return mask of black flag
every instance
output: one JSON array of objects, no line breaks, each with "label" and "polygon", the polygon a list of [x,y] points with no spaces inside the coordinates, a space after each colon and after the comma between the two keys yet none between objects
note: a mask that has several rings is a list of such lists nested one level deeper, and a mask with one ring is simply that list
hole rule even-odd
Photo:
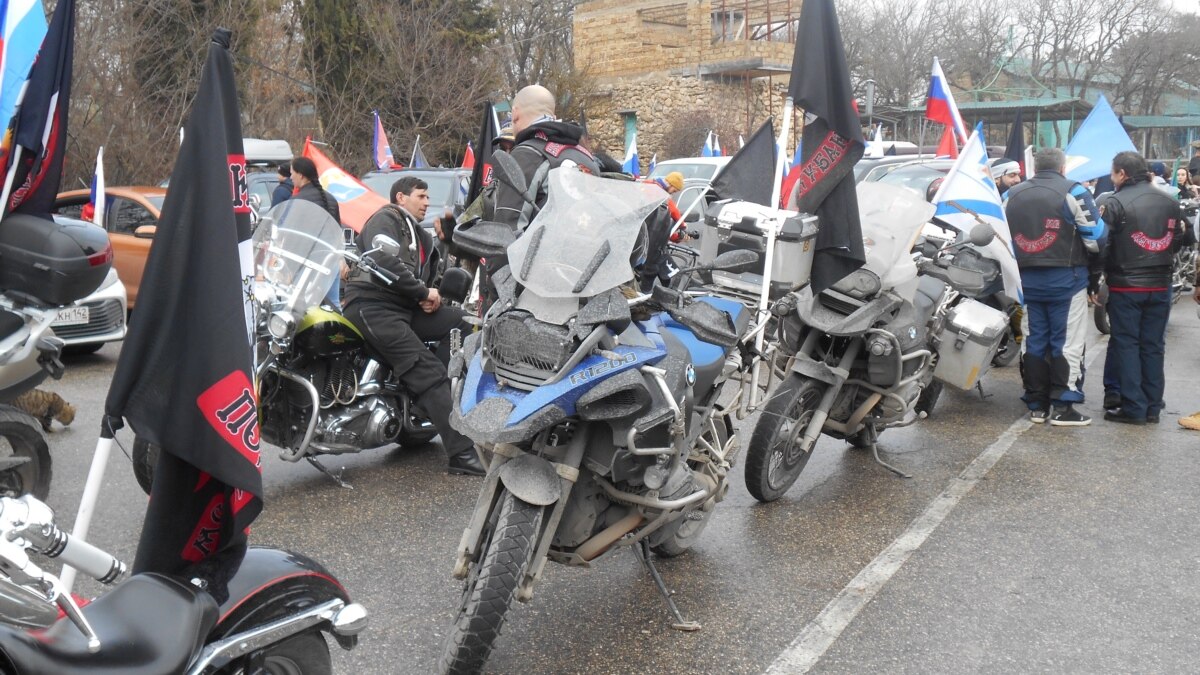
[{"label": "black flag", "polygon": [[[9,163],[5,194],[4,213],[19,212],[49,217],[60,185],[67,138],[68,113],[71,87],[76,8],[75,0],[59,0],[35,62],[30,71],[25,93],[13,121],[13,156]],[[33,11],[41,11],[40,3]]]},{"label": "black flag", "polygon": [[748,142],[734,154],[730,160],[712,180],[711,192],[722,199],[738,199],[770,207],[777,160],[777,151],[772,119],[768,119],[752,136]]},{"label": "black flag", "polygon": [[855,184],[852,169],[865,150],[859,117],[855,109],[841,34],[832,0],[806,0],[800,15],[788,95],[809,115],[803,130],[799,176],[787,203],[789,208],[818,215],[820,227],[812,271],[813,292],[820,292],[862,265],[865,259]]},{"label": "black flag", "polygon": [[1024,155],[1025,144],[1024,140],[1023,127],[1022,112],[1018,110],[1011,128],[1003,157],[1023,165],[1025,160]]},{"label": "black flag", "polygon": [[478,142],[475,147],[476,158],[472,172],[466,201],[468,205],[472,203],[478,198],[482,191],[492,181],[492,167],[491,162],[494,140],[499,134],[494,108],[492,102],[486,102],[483,108],[483,117]]},{"label": "black flag", "polygon": [[259,432],[250,336],[253,274],[251,257],[248,189],[234,76],[229,51],[229,30],[215,31],[174,167],[154,243],[150,251],[138,301],[105,404],[108,417],[126,419],[138,436],[162,448],[133,570],[206,577],[218,599],[224,592],[224,583],[236,570],[245,552],[247,527],[262,509],[262,484],[259,466]]}]

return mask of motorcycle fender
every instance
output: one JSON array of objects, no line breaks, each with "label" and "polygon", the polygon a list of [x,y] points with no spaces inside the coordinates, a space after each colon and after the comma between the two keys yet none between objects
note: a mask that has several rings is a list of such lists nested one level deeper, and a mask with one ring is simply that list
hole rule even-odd
[{"label": "motorcycle fender", "polygon": [[798,355],[792,366],[792,372],[809,379],[813,379],[833,385],[845,379],[846,375],[824,363],[802,357]]},{"label": "motorcycle fender", "polygon": [[[228,584],[229,596],[221,606],[218,622],[210,634],[210,642],[247,629],[252,626],[262,625],[292,614],[298,603],[307,606],[335,599],[350,603],[348,594],[339,581],[318,562],[301,554],[267,547],[249,547],[237,572]],[[356,636],[345,637],[333,633],[342,648],[351,649],[356,642]]]},{"label": "motorcycle fender", "polygon": [[507,462],[500,467],[499,478],[507,490],[519,499],[527,503],[538,506],[546,506],[557,502],[561,495],[561,483],[560,478],[554,467],[549,461],[533,455],[523,454]]}]

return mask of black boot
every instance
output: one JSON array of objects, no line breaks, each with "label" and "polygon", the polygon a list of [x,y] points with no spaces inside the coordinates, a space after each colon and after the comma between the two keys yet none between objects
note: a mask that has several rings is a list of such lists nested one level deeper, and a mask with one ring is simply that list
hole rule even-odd
[{"label": "black boot", "polygon": [[472,446],[453,455],[449,455],[448,462],[448,473],[455,475],[483,476],[486,475],[486,470],[479,458],[474,446]]}]

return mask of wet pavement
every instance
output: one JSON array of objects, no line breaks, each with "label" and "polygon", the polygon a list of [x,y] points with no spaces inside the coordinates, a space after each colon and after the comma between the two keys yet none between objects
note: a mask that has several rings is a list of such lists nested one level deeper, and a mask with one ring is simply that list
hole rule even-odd
[{"label": "wet pavement", "polygon": [[[1176,306],[1169,329],[1167,410],[1158,426],[1128,427],[1100,421],[1102,342],[1086,386],[1093,426],[1073,429],[1016,424],[1023,414],[1017,368],[996,369],[985,380],[986,401],[976,392],[946,392],[932,418],[881,435],[884,458],[915,476],[901,480],[843,442],[824,438],[795,487],[777,503],[759,506],[745,491],[740,457],[731,488],[697,546],[685,556],[657,563],[685,615],[703,624],[699,633],[672,632],[666,607],[637,560],[625,549],[601,558],[588,570],[549,565],[530,603],[516,606],[488,666],[495,673],[761,673],[770,667],[825,608],[861,572],[913,524],[964,470],[1012,427],[1016,440],[891,575],[877,582],[878,593],[853,616],[842,617],[835,640],[811,657],[814,672],[962,672],[966,671],[1189,672],[1200,655],[1199,583],[1200,433],[1179,429],[1177,419],[1200,408],[1200,392],[1193,384],[1200,372],[1200,320],[1188,298]],[[343,467],[353,490],[341,488],[306,464],[289,464],[264,451],[266,509],[255,525],[251,541],[301,551],[324,563],[371,612],[371,624],[353,653],[333,647],[335,670],[344,673],[431,673],[462,588],[450,575],[456,545],[472,509],[480,479],[447,476],[439,445],[412,450],[379,450],[327,460],[329,467]],[[100,411],[120,345],[109,345],[94,356],[72,359],[63,381],[48,384],[80,409],[74,426],[50,435],[55,474],[49,501],[67,528],[73,521],[99,427]],[[132,560],[146,504],[126,457],[115,448],[89,539],[126,560]],[[755,420],[752,416],[738,427],[747,441]],[[128,450],[133,439],[124,431],[118,437]]]}]

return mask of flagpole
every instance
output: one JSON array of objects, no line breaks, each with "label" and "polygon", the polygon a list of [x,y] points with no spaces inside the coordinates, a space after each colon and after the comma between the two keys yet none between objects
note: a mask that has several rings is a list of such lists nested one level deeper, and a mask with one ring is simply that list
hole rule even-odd
[{"label": "flagpole", "polygon": [[412,154],[410,158],[410,168],[415,161],[415,155],[416,151],[419,147],[419,141],[420,137],[418,133],[413,149]]},{"label": "flagpole", "polygon": [[[86,540],[107,466],[113,443],[113,434],[109,424],[103,423],[84,488],[71,537],[81,542]],[[64,591],[69,594],[76,576],[76,569],[64,564],[60,578]]]}]

